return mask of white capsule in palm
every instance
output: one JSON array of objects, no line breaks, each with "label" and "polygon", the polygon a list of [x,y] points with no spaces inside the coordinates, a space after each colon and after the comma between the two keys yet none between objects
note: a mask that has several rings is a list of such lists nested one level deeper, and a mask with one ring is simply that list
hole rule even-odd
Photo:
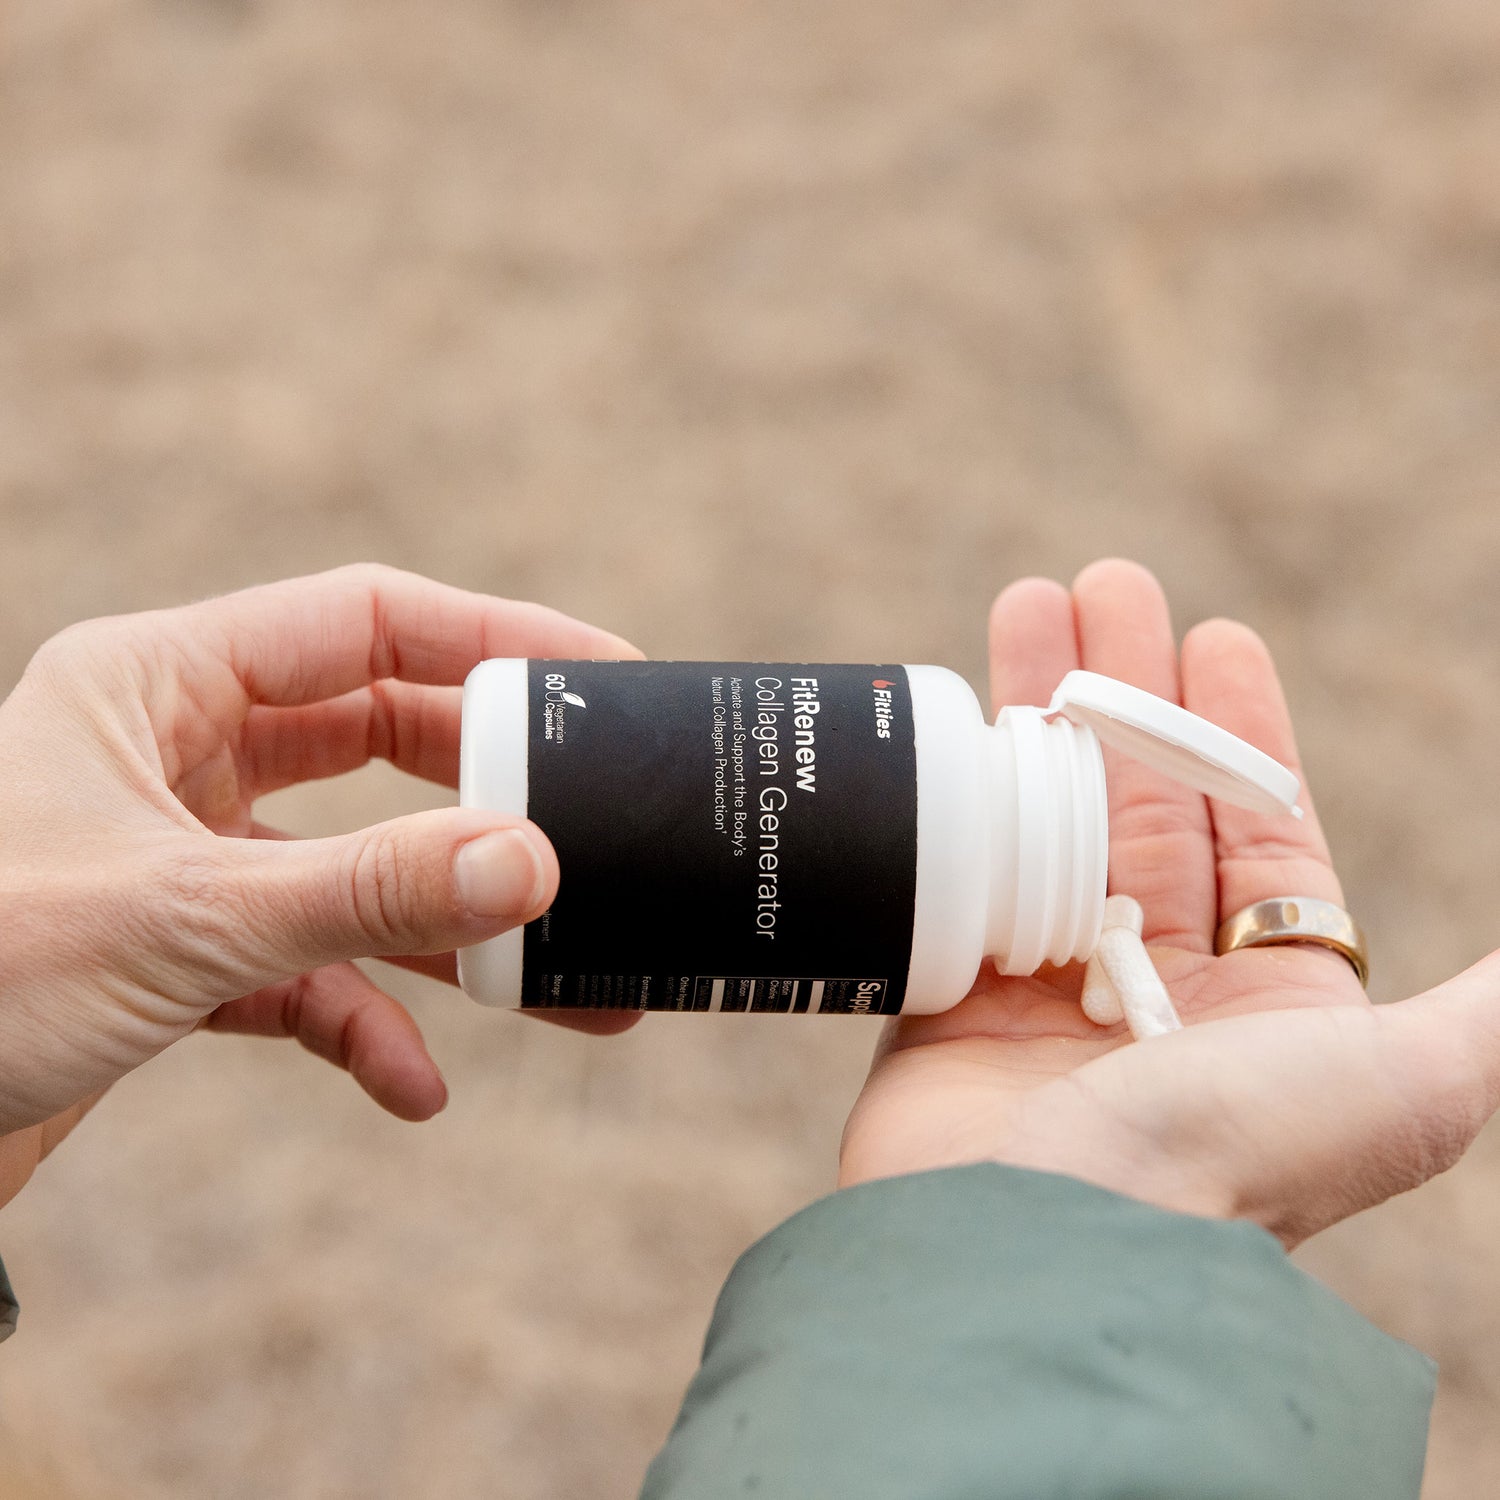
[{"label": "white capsule in palm", "polygon": [[[1100,962],[1097,947],[1088,960],[1083,985],[1082,1008],[1090,1020],[1101,1026],[1116,1025],[1125,1019],[1124,1009],[1113,983]],[[1126,895],[1112,895],[1105,901],[1102,933],[1113,928],[1124,929],[1138,935],[1143,931],[1143,912],[1138,902]]]}]

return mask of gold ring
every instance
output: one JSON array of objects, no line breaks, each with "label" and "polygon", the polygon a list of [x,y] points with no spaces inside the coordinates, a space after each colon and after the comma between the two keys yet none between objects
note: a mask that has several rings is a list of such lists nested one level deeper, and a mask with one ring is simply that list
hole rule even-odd
[{"label": "gold ring", "polygon": [[1363,933],[1349,912],[1331,902],[1309,897],[1281,896],[1259,901],[1235,913],[1221,924],[1215,938],[1215,953],[1221,955],[1241,948],[1309,943],[1329,948],[1343,956],[1352,966],[1362,986],[1367,987],[1369,973],[1368,954]]}]

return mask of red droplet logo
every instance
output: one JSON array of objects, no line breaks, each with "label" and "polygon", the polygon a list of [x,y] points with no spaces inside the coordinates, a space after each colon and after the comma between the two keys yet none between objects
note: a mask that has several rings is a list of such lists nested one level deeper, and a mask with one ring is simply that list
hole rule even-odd
[{"label": "red droplet logo", "polygon": [[872,686],[878,689],[889,689],[893,684],[887,680],[873,680]]}]

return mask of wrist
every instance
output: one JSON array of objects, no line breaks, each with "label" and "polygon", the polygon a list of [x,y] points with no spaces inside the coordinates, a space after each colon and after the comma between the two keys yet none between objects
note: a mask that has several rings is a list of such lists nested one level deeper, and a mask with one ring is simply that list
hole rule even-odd
[{"label": "wrist", "polygon": [[1015,1140],[987,1153],[967,1151],[957,1142],[950,1153],[927,1150],[904,1152],[888,1143],[873,1151],[866,1142],[846,1136],[839,1166],[838,1185],[841,1189],[872,1181],[975,1165],[985,1162],[1080,1180],[1115,1194],[1174,1213],[1207,1219],[1228,1220],[1245,1217],[1236,1194],[1227,1184],[1189,1160],[1162,1152],[1083,1149],[1080,1143],[1064,1141]]},{"label": "wrist", "polygon": [[1062,1145],[1036,1149],[1016,1149],[988,1158],[1000,1164],[1074,1178],[1124,1197],[1175,1213],[1206,1219],[1231,1220],[1244,1216],[1238,1210],[1237,1195],[1223,1182],[1184,1158],[1144,1152],[1077,1152]]}]

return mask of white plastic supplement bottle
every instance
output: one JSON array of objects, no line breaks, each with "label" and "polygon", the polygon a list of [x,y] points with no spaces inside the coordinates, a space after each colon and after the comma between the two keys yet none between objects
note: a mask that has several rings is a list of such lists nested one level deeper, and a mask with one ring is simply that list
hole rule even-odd
[{"label": "white plastic supplement bottle", "polygon": [[1100,933],[1108,874],[1108,823],[1102,740],[1205,793],[1264,813],[1296,813],[1297,777],[1265,754],[1177,706],[1098,674],[1070,672],[1048,708],[1006,707],[990,726],[974,693],[958,674],[934,666],[487,660],[469,676],[463,700],[461,803],[531,817],[554,842],[562,878],[554,906],[534,923],[459,953],[460,982],[473,999],[496,1006],[857,1013],[940,1012],[964,998],[987,956],[1007,975],[1090,956]]}]

